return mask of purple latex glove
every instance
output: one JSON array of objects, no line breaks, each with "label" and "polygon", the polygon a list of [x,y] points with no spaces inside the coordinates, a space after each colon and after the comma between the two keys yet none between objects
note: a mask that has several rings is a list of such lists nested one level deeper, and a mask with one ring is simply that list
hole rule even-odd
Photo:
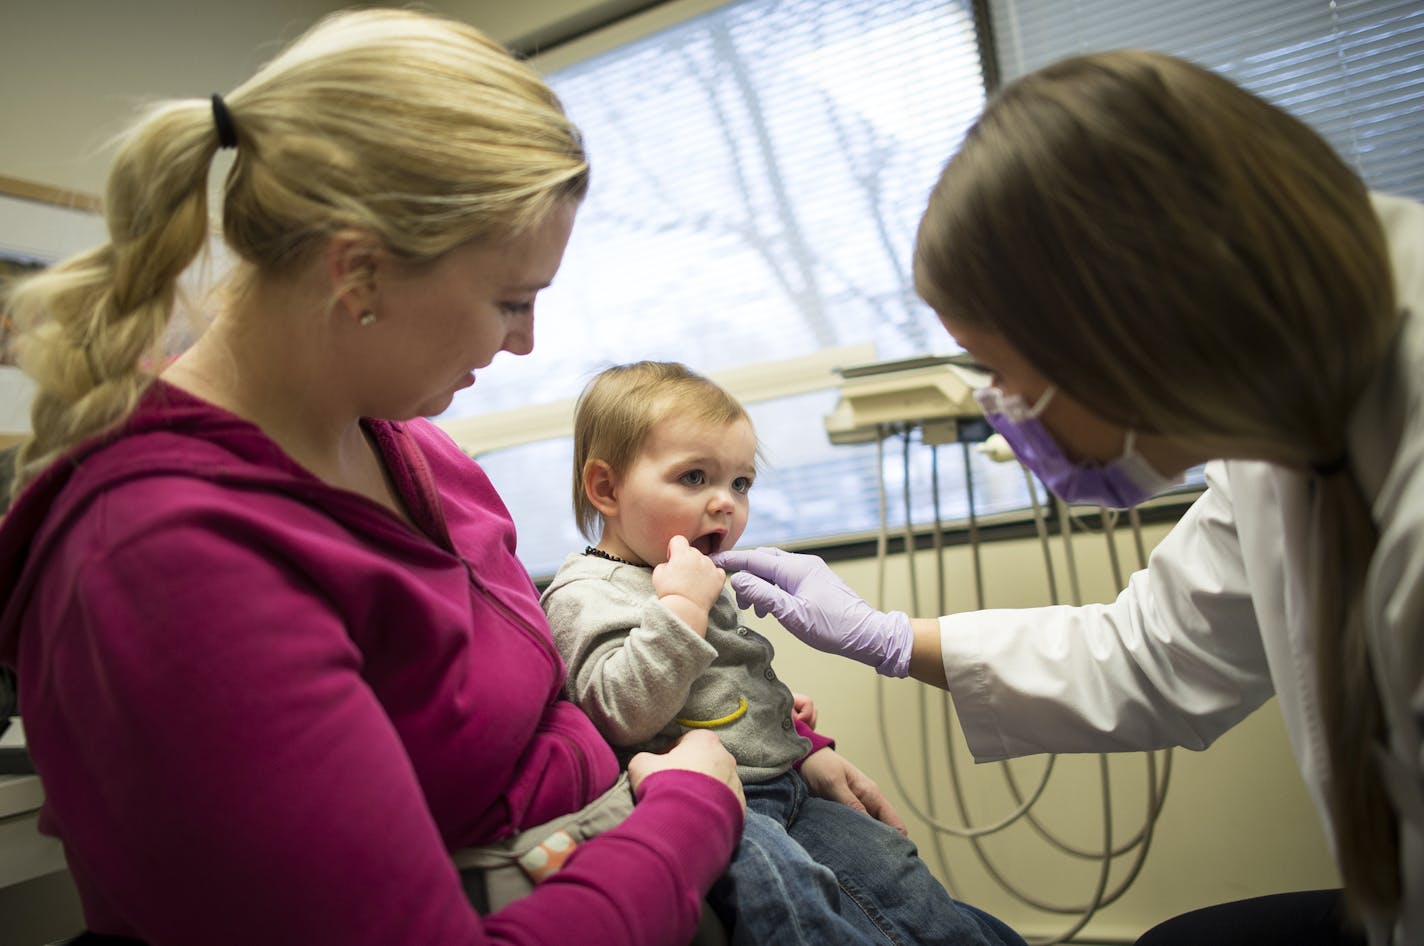
[{"label": "purple latex glove", "polygon": [[731,585],[741,608],[753,608],[758,616],[773,615],[789,632],[816,649],[845,656],[873,666],[882,676],[907,677],[913,640],[910,616],[903,612],[881,612],[871,607],[840,580],[823,560],[814,555],[790,553],[772,547],[716,553],[711,557],[716,564],[731,574]]}]

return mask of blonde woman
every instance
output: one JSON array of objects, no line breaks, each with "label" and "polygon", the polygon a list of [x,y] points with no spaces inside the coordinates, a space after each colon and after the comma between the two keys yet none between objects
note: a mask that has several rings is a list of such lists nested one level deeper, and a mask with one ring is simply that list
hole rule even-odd
[{"label": "blonde woman", "polygon": [[[486,475],[428,421],[500,353],[531,351],[535,297],[555,276],[589,175],[580,137],[540,78],[470,26],[414,12],[367,10],[327,18],[228,95],[162,104],[136,126],[114,162],[105,203],[111,241],[22,285],[9,301],[26,326],[20,360],[37,382],[32,439],[20,453],[19,492],[0,532],[0,658],[17,668],[28,743],[47,792],[43,828],[61,838],[92,932],[155,944],[686,944],[740,834],[744,805],[733,758],[706,732],[630,763],[627,777],[588,719],[560,695],[564,672],[530,579],[514,556],[515,530]],[[207,238],[207,170],[218,148],[236,149],[220,212],[226,241],[241,267],[228,304],[192,347],[155,378],[148,371],[169,324],[177,279]]]},{"label": "blonde woman", "polygon": [[986,761],[1040,752],[1138,750],[1177,745],[1200,750],[1275,694],[1301,768],[1334,845],[1345,889],[1244,901],[1169,920],[1140,943],[1417,943],[1424,934],[1424,395],[1424,206],[1367,192],[1355,173],[1306,125],[1210,72],[1166,55],[1125,51],[1069,59],[1012,83],[992,100],[937,184],[920,227],[914,262],[917,287],[956,340],[990,373],[979,403],[1025,464],[1065,499],[1121,507],[1134,505],[1188,469],[1208,461],[1206,490],[1113,605],[970,613],[923,621],[870,609],[814,558],[762,550],[721,555],[743,606],[774,614],[812,645],[950,689],[974,755]]}]

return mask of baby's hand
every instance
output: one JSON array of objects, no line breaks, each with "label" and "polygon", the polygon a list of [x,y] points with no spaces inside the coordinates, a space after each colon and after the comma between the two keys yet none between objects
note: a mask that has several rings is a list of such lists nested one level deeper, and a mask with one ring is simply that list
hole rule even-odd
[{"label": "baby's hand", "polygon": [[814,731],[818,717],[818,712],[812,699],[807,695],[793,691],[793,717],[800,720]]},{"label": "baby's hand", "polygon": [[655,567],[652,575],[655,592],[664,605],[701,635],[705,636],[708,613],[720,595],[725,583],[725,572],[699,551],[691,547],[686,537],[677,534],[669,541],[667,561]]}]

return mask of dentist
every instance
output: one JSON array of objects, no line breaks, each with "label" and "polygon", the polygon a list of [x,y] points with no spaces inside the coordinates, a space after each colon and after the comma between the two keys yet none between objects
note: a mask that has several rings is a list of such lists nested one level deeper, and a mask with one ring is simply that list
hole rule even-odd
[{"label": "dentist", "polygon": [[992,380],[977,396],[988,418],[1028,467],[1065,500],[1125,508],[1142,501],[1188,469],[1207,461],[1207,489],[1112,604],[977,612],[926,620],[871,609],[815,557],[762,549],[718,555],[742,606],[771,614],[810,645],[950,690],[970,748],[979,762],[1045,752],[1099,752],[1205,746],[1276,695],[1301,769],[1333,845],[1345,890],[1279,895],[1201,910],[1160,924],[1139,943],[1416,943],[1424,941],[1424,330],[1424,206],[1373,194],[1318,135],[1299,121],[1210,72],[1162,54],[1119,52],[1071,58],[1013,82],[992,100],[935,187],[918,233],[914,262],[917,289]]}]

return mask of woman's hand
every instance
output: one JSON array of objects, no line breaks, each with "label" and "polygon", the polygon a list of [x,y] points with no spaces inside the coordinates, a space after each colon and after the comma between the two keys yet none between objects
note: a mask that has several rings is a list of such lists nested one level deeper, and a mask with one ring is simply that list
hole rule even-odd
[{"label": "woman's hand", "polygon": [[660,754],[641,752],[632,757],[627,768],[631,787],[635,793],[643,780],[656,772],[673,769],[699,772],[721,781],[733,790],[745,813],[746,804],[742,784],[737,772],[736,761],[717,736],[709,730],[693,730],[685,735],[667,752]]},{"label": "woman's hand", "polygon": [[832,748],[827,747],[814,752],[801,763],[800,772],[813,795],[842,803],[866,813],[903,834],[908,834],[903,821],[876,783]]},{"label": "woman's hand", "polygon": [[789,553],[773,548],[752,549],[714,554],[713,561],[733,574],[730,582],[741,608],[752,607],[759,617],[771,613],[788,631],[816,649],[849,657],[870,665],[884,676],[903,677],[909,673],[914,641],[911,619],[903,612],[882,612],[869,606],[833,573],[823,560],[813,555]]}]

